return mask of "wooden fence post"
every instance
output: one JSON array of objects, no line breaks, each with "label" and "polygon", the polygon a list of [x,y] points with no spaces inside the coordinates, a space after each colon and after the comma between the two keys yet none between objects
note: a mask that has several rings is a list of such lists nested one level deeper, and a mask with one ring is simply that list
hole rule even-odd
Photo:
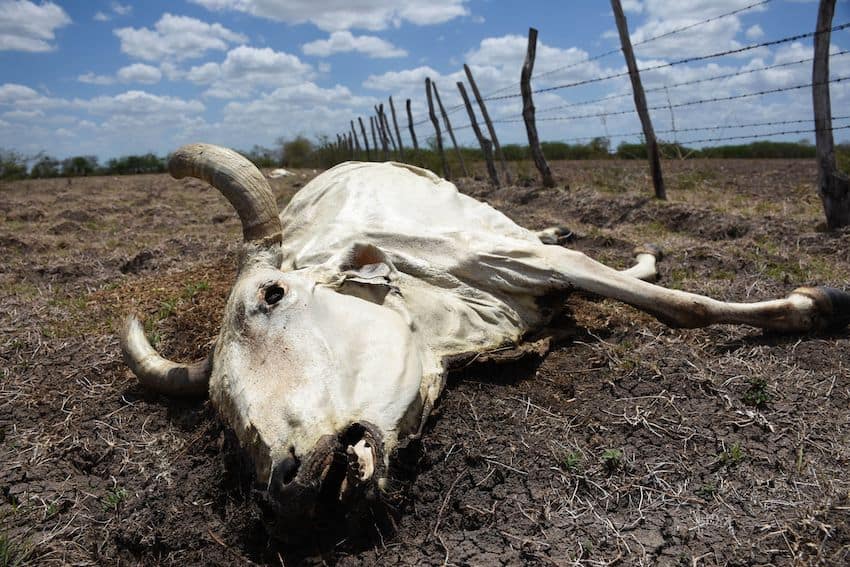
[{"label": "wooden fence post", "polygon": [[626,20],[623,11],[620,0],[611,0],[611,3],[617,26],[632,85],[636,109],[641,121],[647,149],[656,197],[660,199],[666,199],[666,192],[662,175],[659,150],[647,106],[645,95],[633,51]]},{"label": "wooden fence post", "polygon": [[418,151],[419,149],[417,138],[415,133],[413,121],[411,109],[411,99],[406,99],[406,108],[408,119],[408,123],[409,129],[411,136],[414,150]]},{"label": "wooden fence post", "polygon": [[387,134],[384,128],[383,109],[383,105],[375,105],[376,116],[375,121],[378,135],[381,142],[384,158],[384,160],[389,160],[389,141],[387,137]]},{"label": "wooden fence post", "polygon": [[448,132],[464,175],[468,178],[469,174],[462,155],[456,141],[448,115],[441,101],[435,81],[432,83],[433,92],[437,102],[446,128]]},{"label": "wooden fence post", "polygon": [[536,54],[537,32],[536,28],[529,28],[528,44],[526,57],[521,72],[521,90],[523,101],[523,116],[529,141],[530,148],[534,162],[542,177],[542,183],[544,187],[554,187],[555,183],[550,169],[540,146],[535,121],[535,109],[533,103],[530,81]]},{"label": "wooden fence post", "polygon": [[462,82],[457,82],[457,86],[459,90],[467,110],[469,117],[471,126],[478,140],[485,158],[487,169],[494,187],[498,188],[500,184],[493,159],[492,150],[492,143],[483,136],[479,127],[477,121],[474,111],[467,95],[465,88]]},{"label": "wooden fence post", "polygon": [[376,155],[377,157],[379,145],[376,133],[375,117],[370,116],[370,122],[372,137]]},{"label": "wooden fence post", "polygon": [[387,138],[391,144],[393,152],[397,153],[398,150],[396,141],[389,124],[388,118],[386,114],[384,108],[382,103],[380,106],[381,118],[383,122],[383,129]]},{"label": "wooden fence post", "polygon": [[430,78],[426,78],[425,83],[426,92],[429,111],[429,116],[435,130],[437,148],[441,161],[443,175],[446,179],[450,179],[450,172],[444,151],[441,132],[438,119],[435,113],[432,95],[432,84]]},{"label": "wooden fence post", "polygon": [[363,152],[362,151],[356,131],[355,126],[353,120],[350,121],[351,133],[353,137],[355,151],[359,154]]},{"label": "wooden fence post", "polygon": [[349,151],[350,159],[353,160],[355,159],[355,147],[352,136],[352,132],[348,132],[346,136],[348,149]]},{"label": "wooden fence post", "polygon": [[482,97],[472,74],[471,70],[467,64],[464,64],[464,69],[477,103],[481,111],[482,117],[487,127],[496,155],[500,159],[501,168],[507,184],[512,182],[511,176],[503,153],[484,101]]},{"label": "wooden fence post", "polygon": [[371,154],[367,134],[364,123],[362,117],[358,117],[359,124],[361,128],[365,149],[367,156],[367,160],[371,162]]},{"label": "wooden fence post", "polygon": [[399,156],[402,161],[404,158],[404,149],[402,141],[400,134],[400,130],[398,124],[396,112],[393,101],[392,96],[389,96],[389,103],[394,126],[398,145]]},{"label": "wooden fence post", "polygon": [[850,225],[850,180],[841,172],[837,171],[832,124],[829,78],[829,59],[830,33],[836,0],[820,0],[816,31],[821,32],[814,36],[814,58],[812,78],[816,147],[818,167],[818,192],[822,202],[828,228],[834,229]]}]

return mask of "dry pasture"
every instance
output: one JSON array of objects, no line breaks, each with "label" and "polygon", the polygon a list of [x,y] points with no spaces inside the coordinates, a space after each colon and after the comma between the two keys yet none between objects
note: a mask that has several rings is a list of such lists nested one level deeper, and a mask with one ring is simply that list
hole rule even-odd
[{"label": "dry pasture", "polygon": [[[116,333],[122,317],[133,309],[145,316],[150,337],[167,357],[199,358],[217,332],[218,319],[234,270],[239,224],[226,201],[200,181],[175,181],[162,174],[13,182],[0,187],[0,565],[200,564],[477,565],[752,565],[847,564],[850,559],[850,342],[847,331],[828,336],[773,336],[748,328],[727,326],[675,331],[625,305],[580,294],[568,297],[569,314],[555,323],[558,338],[548,356],[504,364],[473,364],[452,378],[424,439],[421,457],[407,472],[396,533],[374,532],[365,541],[311,542],[296,550],[270,540],[244,480],[230,460],[222,429],[204,401],[178,403],[143,391],[122,364]],[[566,225],[577,235],[572,246],[617,268],[629,265],[632,246],[647,241],[660,243],[667,255],[660,266],[661,284],[739,301],[781,297],[799,285],[824,284],[844,288],[850,281],[850,231],[824,233],[813,160],[666,161],[669,203],[651,200],[645,162],[555,162],[558,188],[537,189],[529,165],[520,166],[520,185],[492,192],[482,179],[458,181],[460,189],[494,205],[527,228]],[[281,207],[313,173],[306,171],[271,182]]]}]

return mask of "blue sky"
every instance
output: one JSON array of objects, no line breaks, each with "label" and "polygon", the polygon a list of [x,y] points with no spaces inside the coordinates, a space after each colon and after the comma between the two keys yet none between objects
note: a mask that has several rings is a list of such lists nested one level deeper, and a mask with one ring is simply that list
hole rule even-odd
[{"label": "blue sky", "polygon": [[[459,103],[455,82],[464,79],[462,65],[469,62],[484,93],[516,94],[529,25],[540,30],[535,76],[566,66],[570,67],[533,79],[534,88],[550,87],[625,70],[621,53],[583,63],[586,59],[619,46],[608,1],[598,0],[520,2],[489,0],[436,0],[402,3],[386,0],[186,0],[133,2],[0,0],[0,147],[30,154],[44,151],[57,157],[91,153],[102,158],[151,151],[162,155],[186,142],[205,141],[246,149],[301,134],[314,138],[346,130],[350,119],[371,114],[373,106],[393,96],[398,109],[411,97],[416,121],[425,118],[424,78],[435,79],[447,107]],[[650,106],[675,106],[651,112],[663,139],[679,141],[811,128],[809,123],[739,128],[740,124],[811,119],[810,89],[681,108],[674,105],[703,98],[729,96],[811,82],[811,62],[789,65],[720,80],[681,86],[672,85],[812,57],[810,38],[726,57],[644,73]],[[817,1],[774,0],[742,12],[636,48],[641,68],[807,32],[815,28]],[[619,135],[641,130],[634,113],[561,121],[568,115],[629,111],[634,107],[628,95],[564,109],[569,104],[630,92],[626,78],[535,95],[542,140],[569,140],[584,136],[611,135],[614,144],[638,139]],[[634,42],[753,4],[759,0],[622,0]],[[520,119],[520,98],[490,102],[490,113],[499,121]],[[850,89],[845,82],[831,85],[834,116],[850,115]],[[524,128],[520,122],[498,122],[501,143],[525,142]],[[832,77],[850,76],[850,56],[836,54],[831,61]],[[850,48],[850,29],[832,34],[833,52]],[[850,1],[839,0],[833,24],[850,22]],[[464,127],[457,131],[461,143],[473,144],[472,131]],[[456,127],[469,123],[463,109],[451,115]],[[420,140],[433,134],[428,123],[417,127]],[[812,134],[789,134],[774,139],[812,139]],[[850,130],[837,130],[836,139],[848,140]],[[682,130],[707,127],[724,128],[702,131]]]}]

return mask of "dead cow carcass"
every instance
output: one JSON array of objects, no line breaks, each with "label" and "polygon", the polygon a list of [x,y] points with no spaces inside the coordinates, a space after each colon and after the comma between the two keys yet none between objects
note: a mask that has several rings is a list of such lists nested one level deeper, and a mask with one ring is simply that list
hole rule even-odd
[{"label": "dead cow carcass", "polygon": [[850,295],[831,288],[799,288],[783,299],[754,303],[728,303],[647,283],[655,274],[656,248],[639,249],[637,265],[621,272],[593,261],[581,253],[541,242],[556,239],[557,231],[535,233],[520,227],[489,206],[459,193],[450,183],[425,170],[397,163],[346,163],[328,170],[299,191],[279,216],[267,181],[247,160],[227,149],[201,144],[182,147],[170,158],[169,171],[177,178],[191,176],[210,182],[234,205],[242,222],[244,240],[237,279],[228,299],[215,349],[207,360],[188,366],[161,358],[150,346],[137,319],[129,318],[121,342],[127,363],[145,386],[165,394],[207,395],[251,462],[257,479],[282,517],[298,524],[315,516],[325,501],[353,502],[378,495],[385,484],[389,457],[401,440],[417,435],[444,386],[450,360],[519,343],[530,331],[542,329],[553,316],[550,299],[579,289],[626,302],[675,327],[696,327],[719,323],[740,323],[783,332],[802,332],[844,326],[850,317]]}]

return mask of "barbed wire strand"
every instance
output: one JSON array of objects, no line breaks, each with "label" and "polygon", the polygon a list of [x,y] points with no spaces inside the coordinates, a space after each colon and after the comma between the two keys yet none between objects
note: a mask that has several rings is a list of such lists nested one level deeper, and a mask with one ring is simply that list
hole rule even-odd
[{"label": "barbed wire strand", "polygon": [[[658,35],[647,38],[633,44],[633,47],[637,47],[705,24],[738,14],[769,3],[773,0],[762,0],[744,7],[675,29],[669,31]],[[586,64],[620,52],[622,48],[618,47],[592,56],[586,59],[552,69],[535,75],[532,79],[537,79]],[[483,97],[486,99],[504,91],[516,87],[516,82],[489,93]]]},{"label": "barbed wire strand", "polygon": [[[720,97],[712,97],[672,104],[665,104],[647,107],[647,110],[664,110],[717,102],[723,102],[795,90],[833,83],[837,83],[848,80],[850,76],[843,76],[816,83],[808,83],[744,93]],[[627,110],[576,115],[536,118],[539,122],[556,121],[566,121],[590,118],[597,118],[630,114],[636,112],[633,108]],[[525,121],[521,118],[515,119],[499,119],[491,121],[495,123],[515,123]],[[470,123],[455,127],[456,130],[470,128]]]},{"label": "barbed wire strand", "polygon": [[742,139],[763,138],[772,137],[782,135],[810,133],[814,133],[822,131],[832,131],[850,129],[850,125],[843,125],[841,126],[833,126],[819,129],[811,128],[813,129],[790,130],[775,132],[770,132],[751,135],[746,135],[723,137],[708,138],[696,140],[681,141],[676,143],[680,145],[736,140]]},{"label": "barbed wire strand", "polygon": [[[809,57],[803,59],[755,68],[742,71],[732,72],[699,79],[670,84],[662,86],[645,89],[645,92],[652,92],[661,91],[667,88],[672,88],[686,86],[749,74],[803,63],[812,61],[815,57]],[[593,104],[619,98],[632,97],[632,92],[617,94],[599,98],[565,104],[536,110],[537,113],[549,112],[562,109]],[[831,58],[848,54],[850,50],[844,50],[829,54]]]},{"label": "barbed wire strand", "polygon": [[[643,73],[673,66],[736,54],[762,47],[767,47],[799,40],[825,33],[843,30],[850,27],[850,21],[832,27],[828,29],[805,33],[733,49],[697,56],[685,58],[640,69],[638,71]],[[628,76],[630,72],[626,71],[593,78],[534,90],[531,92],[536,94],[571,88],[621,77]],[[486,98],[482,100],[502,100],[521,97],[521,93]]]},{"label": "barbed wire strand", "polygon": [[[763,127],[805,123],[814,121],[813,117],[804,119],[762,122],[757,122],[698,127],[683,128],[660,130],[655,130],[655,134],[675,134],[685,132],[710,131],[717,131],[729,129],[738,129],[752,127]],[[643,131],[634,131],[634,132],[610,134],[603,137],[610,139],[643,136]],[[581,136],[579,137],[567,138],[559,140],[565,142],[577,142],[587,140],[595,140],[604,136]],[[846,116],[836,116],[832,117],[833,121],[850,120],[850,115]]]}]

